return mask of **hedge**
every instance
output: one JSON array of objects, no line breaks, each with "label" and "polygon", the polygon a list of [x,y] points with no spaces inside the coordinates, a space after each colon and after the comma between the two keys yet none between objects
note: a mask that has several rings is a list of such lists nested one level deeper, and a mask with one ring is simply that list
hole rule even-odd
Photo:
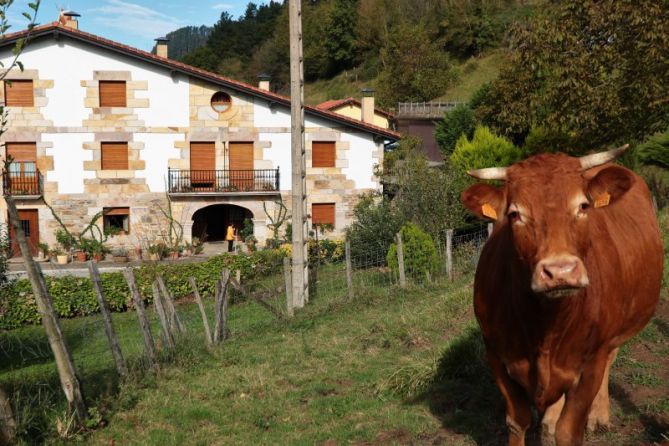
[{"label": "hedge", "polygon": [[[279,250],[257,251],[250,255],[235,255],[223,254],[199,263],[175,264],[148,264],[135,269],[135,277],[143,299],[150,303],[153,297],[151,283],[158,274],[162,275],[170,292],[177,298],[192,294],[188,278],[195,277],[202,296],[213,295],[216,283],[223,268],[227,267],[232,271],[241,270],[242,281],[248,281],[280,271],[283,264],[282,260],[285,254]],[[93,314],[99,310],[96,298],[89,278],[69,276],[57,277],[46,276],[46,282],[56,310],[60,318],[68,318]],[[40,317],[29,281],[25,278],[15,282],[12,286],[3,288],[0,298],[0,329],[12,329],[23,325],[40,323]],[[132,307],[130,294],[124,276],[120,271],[111,273],[101,273],[101,280],[106,299],[112,311],[122,312]]]}]

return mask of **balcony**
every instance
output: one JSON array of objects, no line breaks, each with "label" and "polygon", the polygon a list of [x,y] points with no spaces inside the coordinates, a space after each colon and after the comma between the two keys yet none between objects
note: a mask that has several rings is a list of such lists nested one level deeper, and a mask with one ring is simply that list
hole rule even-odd
[{"label": "balcony", "polygon": [[280,179],[279,168],[275,169],[247,170],[190,170],[168,169],[168,191],[171,195],[184,196],[219,195],[271,195],[278,194],[280,189]]},{"label": "balcony", "polygon": [[2,174],[3,190],[3,194],[11,196],[15,198],[24,199],[36,199],[42,197],[42,176],[38,169],[30,170],[24,170],[22,163],[12,163],[10,171],[3,170]]}]

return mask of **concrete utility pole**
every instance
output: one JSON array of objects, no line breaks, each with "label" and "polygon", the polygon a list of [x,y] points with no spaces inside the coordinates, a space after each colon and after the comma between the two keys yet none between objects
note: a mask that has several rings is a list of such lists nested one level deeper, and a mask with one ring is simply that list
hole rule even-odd
[{"label": "concrete utility pole", "polygon": [[308,285],[307,222],[306,177],[306,155],[304,139],[304,94],[303,61],[301,0],[290,0],[289,5],[291,100],[291,147],[292,169],[292,281],[293,295],[294,308],[302,308],[308,300]]}]

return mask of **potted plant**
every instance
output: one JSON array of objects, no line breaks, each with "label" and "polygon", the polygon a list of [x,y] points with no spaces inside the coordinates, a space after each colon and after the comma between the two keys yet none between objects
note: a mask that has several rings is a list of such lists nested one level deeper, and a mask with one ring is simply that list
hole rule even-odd
[{"label": "potted plant", "polygon": [[177,260],[179,256],[181,249],[182,248],[178,246],[174,246],[167,249],[167,252],[170,260]]},{"label": "potted plant", "polygon": [[257,248],[256,247],[257,239],[252,235],[246,237],[244,241],[247,247],[249,252],[255,252]]},{"label": "potted plant", "polygon": [[128,250],[122,247],[119,247],[112,251],[113,261],[116,263],[124,263],[128,262]]},{"label": "potted plant", "polygon": [[50,249],[48,244],[43,242],[38,243],[39,251],[39,260],[43,260],[48,261],[50,257]]},{"label": "potted plant", "polygon": [[148,249],[149,253],[149,257],[151,261],[157,261],[161,260],[165,253],[165,249],[166,249],[165,245],[161,242],[156,242],[158,243],[150,244]]},{"label": "potted plant", "polygon": [[51,251],[51,255],[56,258],[58,264],[60,265],[64,265],[68,263],[69,257],[63,250],[59,248],[56,248]]},{"label": "potted plant", "polygon": [[204,248],[202,240],[197,237],[193,237],[192,240],[192,253],[195,255],[199,254],[203,252]]},{"label": "potted plant", "polygon": [[76,240],[74,236],[64,229],[60,227],[55,234],[57,242],[62,246],[64,253],[68,253],[71,252],[71,249],[76,246]]}]

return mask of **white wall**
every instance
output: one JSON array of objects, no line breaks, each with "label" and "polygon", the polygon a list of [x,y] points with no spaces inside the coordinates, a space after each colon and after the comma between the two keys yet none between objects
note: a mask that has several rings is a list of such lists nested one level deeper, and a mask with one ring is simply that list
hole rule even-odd
[{"label": "white wall", "polygon": [[254,127],[276,127],[289,128],[291,125],[290,109],[282,105],[275,105],[270,110],[269,102],[255,97],[254,102]]},{"label": "white wall", "polygon": [[349,142],[349,150],[347,151],[348,159],[348,167],[342,168],[342,171],[348,179],[353,180],[356,188],[361,189],[376,188],[379,186],[377,182],[373,180],[374,165],[378,163],[378,159],[373,159],[373,152],[378,149],[373,139],[372,135],[360,133],[341,133],[341,140]]},{"label": "white wall", "polygon": [[84,161],[91,161],[93,158],[93,151],[83,149],[84,142],[89,142],[94,140],[94,135],[91,133],[66,133],[60,134],[46,133],[42,135],[42,142],[52,142],[54,146],[46,149],[47,156],[53,156],[54,164],[54,169],[46,173],[46,181],[56,181],[58,184],[58,192],[61,194],[73,194],[84,193],[84,179],[90,179],[95,178],[95,172],[91,171],[84,171]]},{"label": "white wall", "polygon": [[[54,80],[54,87],[47,90],[48,105],[42,109],[45,119],[52,120],[55,126],[82,126],[82,120],[87,119],[91,110],[83,107],[86,88],[81,86],[81,80],[93,80],[93,71],[131,71],[133,81],[148,81],[149,90],[136,93],[139,98],[149,98],[151,108],[135,109],[139,119],[145,120],[147,126],[189,126],[189,82],[182,75],[173,80],[168,70],[115,53],[63,37],[57,42],[50,38],[30,44],[19,58],[26,69],[38,69],[40,79]],[[6,65],[12,62],[8,51],[3,51],[0,56],[0,60]]]},{"label": "white wall", "polygon": [[291,133],[260,133],[259,136],[260,141],[271,141],[271,147],[263,149],[263,158],[272,162],[273,168],[280,167],[280,190],[284,191],[292,189],[291,171]]},{"label": "white wall", "polygon": [[150,192],[165,192],[166,188],[168,161],[170,158],[179,159],[181,150],[174,148],[174,142],[178,140],[184,141],[184,135],[180,134],[147,134],[137,133],[134,135],[135,141],[144,143],[144,147],[140,152],[140,159],[145,161],[145,170],[135,172],[136,178],[145,178]]}]

